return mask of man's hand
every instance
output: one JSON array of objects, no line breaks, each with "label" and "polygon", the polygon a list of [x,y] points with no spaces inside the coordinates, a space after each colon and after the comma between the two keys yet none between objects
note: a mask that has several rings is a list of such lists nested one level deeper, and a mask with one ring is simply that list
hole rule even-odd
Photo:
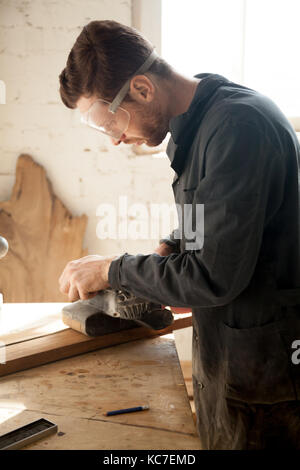
[{"label": "man's hand", "polygon": [[111,256],[89,255],[77,260],[70,261],[66,266],[59,279],[60,291],[63,293],[68,295],[69,301],[86,300],[96,295],[98,291],[103,290],[109,287],[108,277],[108,273],[111,262],[120,255]]},{"label": "man's hand", "polygon": [[161,243],[155,250],[154,253],[156,253],[160,255],[161,256],[167,256],[174,252],[174,248],[169,245],[165,243]]}]

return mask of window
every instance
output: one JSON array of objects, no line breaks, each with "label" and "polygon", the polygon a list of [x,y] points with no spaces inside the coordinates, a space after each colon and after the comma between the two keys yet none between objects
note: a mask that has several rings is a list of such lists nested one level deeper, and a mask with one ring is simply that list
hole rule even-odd
[{"label": "window", "polygon": [[300,29],[299,25],[300,13],[300,0],[184,0],[162,0],[162,56],[180,72],[190,76],[203,72],[217,73],[233,81],[254,89],[270,97],[289,118],[300,118]]}]

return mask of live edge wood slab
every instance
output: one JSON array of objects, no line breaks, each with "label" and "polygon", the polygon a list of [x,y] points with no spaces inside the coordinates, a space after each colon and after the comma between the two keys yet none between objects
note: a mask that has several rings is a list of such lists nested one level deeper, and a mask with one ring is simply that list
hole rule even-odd
[{"label": "live edge wood slab", "polygon": [[97,350],[143,338],[165,335],[175,330],[191,326],[192,324],[192,315],[179,315],[171,326],[162,330],[157,331],[142,327],[134,328],[94,338],[86,336],[71,329],[67,329],[40,337],[30,339],[1,347],[5,349],[5,354],[1,354],[1,358],[5,357],[5,363],[0,364],[0,376],[5,376],[9,374],[70,357],[91,351]]},{"label": "live edge wood slab", "polygon": [[55,194],[44,168],[33,160],[29,155],[23,154],[18,159],[16,170],[16,178],[10,200],[0,202],[0,221],[1,233],[9,242],[10,248],[6,256],[0,262],[0,291],[3,295],[6,302],[65,302],[65,296],[58,290],[58,279],[68,261],[82,257],[87,253],[82,247],[84,235],[87,223],[87,215],[73,216]]}]

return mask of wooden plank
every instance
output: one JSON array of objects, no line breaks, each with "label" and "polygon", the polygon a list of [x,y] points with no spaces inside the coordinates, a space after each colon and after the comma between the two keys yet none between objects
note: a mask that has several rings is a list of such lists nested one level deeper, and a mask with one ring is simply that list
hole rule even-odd
[{"label": "wooden plank", "polygon": [[[173,336],[169,334],[165,336],[148,338],[84,354],[4,377],[0,379],[0,413],[1,433],[8,432],[31,421],[43,417],[57,423],[61,435],[55,435],[31,445],[31,449],[199,449],[200,444],[193,421]],[[103,415],[107,410],[139,405],[144,404],[150,407],[148,411],[110,417]]]},{"label": "wooden plank", "polygon": [[180,363],[185,383],[187,391],[188,396],[190,400],[193,400],[193,391],[192,372],[192,361],[190,360],[181,360]]},{"label": "wooden plank", "polygon": [[190,400],[193,400],[194,395],[193,394],[193,386],[192,379],[189,380],[185,379],[185,383],[187,391],[188,396]]},{"label": "wooden plank", "polygon": [[78,332],[68,329],[49,335],[10,345],[5,347],[6,363],[0,365],[0,376],[4,376],[19,371],[24,370],[44,364],[98,349],[106,348],[113,345],[125,343],[141,338],[164,335],[170,333],[175,330],[191,326],[192,324],[192,315],[177,315],[177,317],[172,325],[162,330],[157,331],[143,327],[140,327],[94,338],[88,337]]},{"label": "wooden plank", "polygon": [[190,360],[181,360],[180,363],[182,369],[183,375],[185,380],[191,380],[192,378],[192,361]]}]

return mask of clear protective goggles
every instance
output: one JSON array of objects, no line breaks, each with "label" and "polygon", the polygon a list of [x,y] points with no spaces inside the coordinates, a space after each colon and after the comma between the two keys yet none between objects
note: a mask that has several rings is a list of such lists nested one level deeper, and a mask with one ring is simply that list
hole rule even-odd
[{"label": "clear protective goggles", "polygon": [[129,112],[120,106],[130,88],[130,83],[133,77],[139,74],[142,74],[148,70],[157,57],[157,53],[153,50],[150,55],[138,70],[134,74],[131,78],[127,80],[112,102],[101,99],[97,99],[86,112],[81,115],[81,122],[117,140],[120,140],[123,134],[127,131],[130,120],[130,116]]}]

